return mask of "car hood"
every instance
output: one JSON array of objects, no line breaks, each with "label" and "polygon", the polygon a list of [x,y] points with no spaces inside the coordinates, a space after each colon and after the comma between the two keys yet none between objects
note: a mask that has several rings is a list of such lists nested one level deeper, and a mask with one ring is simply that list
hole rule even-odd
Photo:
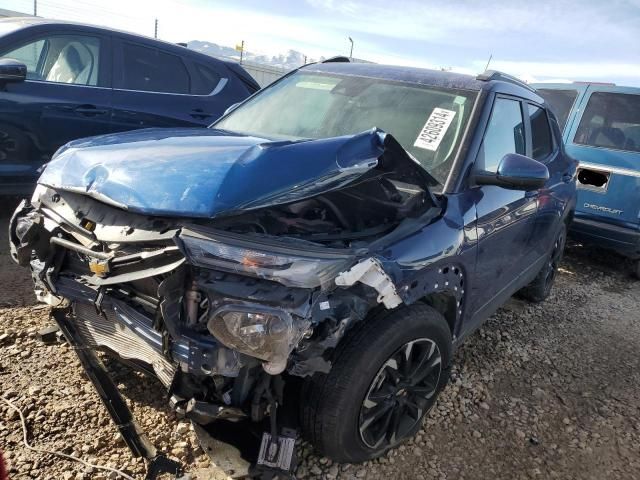
[{"label": "car hood", "polygon": [[[149,129],[89,138],[71,142],[60,149],[46,166],[38,182],[51,188],[84,194],[127,210],[144,214],[180,217],[213,217],[300,200],[347,185],[376,167],[390,142],[397,148],[397,142],[377,128],[354,135],[315,140],[277,141],[216,130],[183,128],[179,129]],[[402,150],[416,172],[420,171],[427,182],[432,178]]]}]

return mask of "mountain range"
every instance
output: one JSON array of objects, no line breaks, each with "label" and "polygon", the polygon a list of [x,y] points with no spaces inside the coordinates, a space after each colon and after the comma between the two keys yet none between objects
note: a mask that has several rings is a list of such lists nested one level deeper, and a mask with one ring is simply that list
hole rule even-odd
[{"label": "mountain range", "polygon": [[[290,49],[286,53],[272,56],[261,54],[255,54],[249,51],[244,51],[243,60],[256,63],[264,64],[289,70],[302,66],[305,62],[305,54],[298,51]],[[233,48],[226,46],[222,46],[212,42],[195,40],[187,42],[188,48],[216,57],[229,58],[239,60],[240,53]],[[324,60],[324,57],[317,59],[308,57],[306,63],[309,63]]]}]

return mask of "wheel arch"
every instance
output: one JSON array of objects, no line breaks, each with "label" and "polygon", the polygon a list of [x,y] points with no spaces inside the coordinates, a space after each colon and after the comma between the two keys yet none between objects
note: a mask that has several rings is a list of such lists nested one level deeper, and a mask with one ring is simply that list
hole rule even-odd
[{"label": "wheel arch", "polygon": [[455,336],[455,333],[459,317],[458,310],[458,300],[454,294],[450,292],[445,291],[443,292],[434,292],[423,297],[422,301],[433,308],[444,317],[446,321],[452,336]]}]

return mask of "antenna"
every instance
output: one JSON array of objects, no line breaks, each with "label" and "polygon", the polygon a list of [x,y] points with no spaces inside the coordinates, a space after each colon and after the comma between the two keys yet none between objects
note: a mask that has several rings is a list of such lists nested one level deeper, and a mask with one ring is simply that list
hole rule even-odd
[{"label": "antenna", "polygon": [[490,56],[486,65],[485,70],[486,72],[489,68],[489,66],[492,59],[492,54],[490,54]]}]

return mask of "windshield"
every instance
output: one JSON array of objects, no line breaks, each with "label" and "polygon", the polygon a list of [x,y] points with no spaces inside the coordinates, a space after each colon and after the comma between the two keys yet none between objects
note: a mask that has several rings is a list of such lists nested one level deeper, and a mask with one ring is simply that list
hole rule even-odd
[{"label": "windshield", "polygon": [[401,83],[380,79],[299,71],[264,90],[211,127],[272,139],[315,139],[354,134],[377,127],[393,135],[404,148],[435,178],[442,184],[446,181],[477,93],[472,91],[436,88],[409,83]]}]

